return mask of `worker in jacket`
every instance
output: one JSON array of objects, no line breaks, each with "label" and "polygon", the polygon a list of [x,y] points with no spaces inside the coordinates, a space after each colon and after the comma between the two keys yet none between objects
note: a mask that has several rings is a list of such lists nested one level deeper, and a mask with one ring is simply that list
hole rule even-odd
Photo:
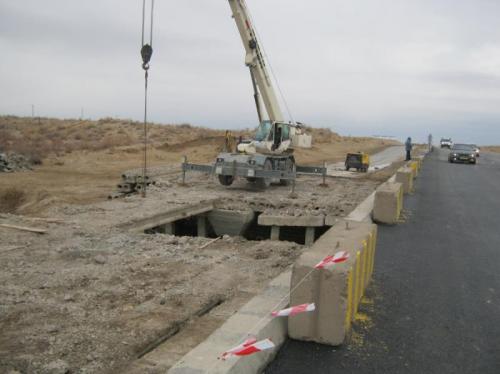
[{"label": "worker in jacket", "polygon": [[409,136],[405,143],[406,155],[406,161],[410,161],[411,159],[412,144],[412,140]]}]

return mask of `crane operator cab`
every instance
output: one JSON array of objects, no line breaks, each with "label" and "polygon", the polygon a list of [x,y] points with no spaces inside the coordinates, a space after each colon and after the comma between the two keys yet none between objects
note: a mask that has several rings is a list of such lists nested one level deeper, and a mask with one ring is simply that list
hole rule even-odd
[{"label": "crane operator cab", "polygon": [[266,154],[281,154],[287,151],[291,152],[291,133],[289,124],[266,120],[260,124],[253,140],[249,142],[243,142],[238,145],[238,152],[249,154],[261,153]]}]

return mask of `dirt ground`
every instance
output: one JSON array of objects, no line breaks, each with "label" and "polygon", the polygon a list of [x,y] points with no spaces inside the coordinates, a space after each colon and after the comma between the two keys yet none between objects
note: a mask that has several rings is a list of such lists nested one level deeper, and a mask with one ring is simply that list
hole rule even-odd
[{"label": "dirt ground", "polygon": [[[245,182],[237,182],[229,188],[222,187],[214,178],[189,173],[186,186],[180,186],[178,163],[184,153],[194,162],[210,162],[219,150],[221,138],[216,136],[207,140],[185,139],[175,144],[154,146],[150,154],[151,165],[163,166],[167,171],[149,191],[147,200],[136,195],[116,200],[106,200],[123,171],[140,166],[140,145],[125,145],[106,150],[80,150],[45,157],[43,164],[31,172],[0,174],[0,191],[13,188],[26,193],[12,214],[0,211],[0,223],[46,229],[44,235],[0,227],[0,373],[124,373],[139,358],[162,343],[171,345],[164,366],[151,369],[151,373],[162,373],[207,336],[230,315],[294,262],[305,247],[294,242],[251,241],[241,237],[225,237],[202,249],[211,239],[197,237],[138,234],[123,230],[123,224],[181,206],[215,199],[217,209],[246,209],[290,216],[311,215],[346,216],[385,179],[384,171],[358,179],[328,178],[328,187],[320,187],[320,179],[301,176],[296,187],[297,196],[290,196],[290,187],[272,186],[265,192],[253,189]],[[391,144],[378,139],[343,138],[331,135],[327,143],[319,143],[311,150],[297,154],[300,163],[319,163],[324,160],[340,161],[347,150],[375,152]]]},{"label": "dirt ground", "polygon": [[[46,214],[58,222],[52,222],[15,215],[1,215],[0,222],[47,229],[47,234],[43,235],[0,228],[2,239],[0,247],[0,281],[3,286],[0,290],[0,371],[17,370],[23,373],[63,373],[67,370],[78,373],[121,372],[159,339],[174,328],[195,323],[211,305],[227,302],[235,310],[293,262],[304,247],[292,242],[248,241],[239,237],[226,237],[202,250],[198,249],[210,240],[206,238],[137,234],[122,231],[119,227],[124,223],[158,213],[179,205],[220,198],[218,207],[227,209],[247,207],[256,210],[278,212],[289,215],[316,214],[346,215],[376,187],[377,181],[329,180],[329,187],[318,187],[319,179],[305,178],[297,184],[298,199],[289,198],[289,187],[272,186],[263,198],[262,192],[249,190],[243,184],[227,189],[201,175],[190,175],[187,188],[177,186],[179,176],[175,175],[152,188],[146,201],[138,196],[86,205],[64,205],[49,209]],[[180,343],[183,348],[171,356],[172,364],[213,330],[195,331]],[[215,314],[211,330],[224,321]]]}]

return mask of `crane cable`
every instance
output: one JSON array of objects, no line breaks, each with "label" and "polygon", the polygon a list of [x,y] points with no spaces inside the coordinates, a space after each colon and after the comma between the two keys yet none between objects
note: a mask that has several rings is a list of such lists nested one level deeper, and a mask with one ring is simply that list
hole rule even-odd
[{"label": "crane cable", "polygon": [[142,68],[145,72],[145,86],[144,109],[144,155],[142,177],[142,197],[146,197],[147,181],[146,179],[147,175],[147,163],[148,141],[147,111],[148,109],[148,80],[149,76],[148,71],[151,65],[149,65],[153,52],[152,44],[153,42],[153,27],[154,5],[154,0],[151,0],[150,33],[149,44],[145,42],[146,7],[146,0],[143,0],[142,19],[141,53],[142,61]]}]

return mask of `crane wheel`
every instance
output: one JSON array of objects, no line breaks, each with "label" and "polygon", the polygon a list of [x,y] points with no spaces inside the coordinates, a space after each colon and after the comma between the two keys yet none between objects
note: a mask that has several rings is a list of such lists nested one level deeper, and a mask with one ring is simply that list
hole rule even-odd
[{"label": "crane wheel", "polygon": [[228,175],[219,175],[218,178],[221,185],[225,186],[229,186],[233,184],[234,180],[234,176]]}]

